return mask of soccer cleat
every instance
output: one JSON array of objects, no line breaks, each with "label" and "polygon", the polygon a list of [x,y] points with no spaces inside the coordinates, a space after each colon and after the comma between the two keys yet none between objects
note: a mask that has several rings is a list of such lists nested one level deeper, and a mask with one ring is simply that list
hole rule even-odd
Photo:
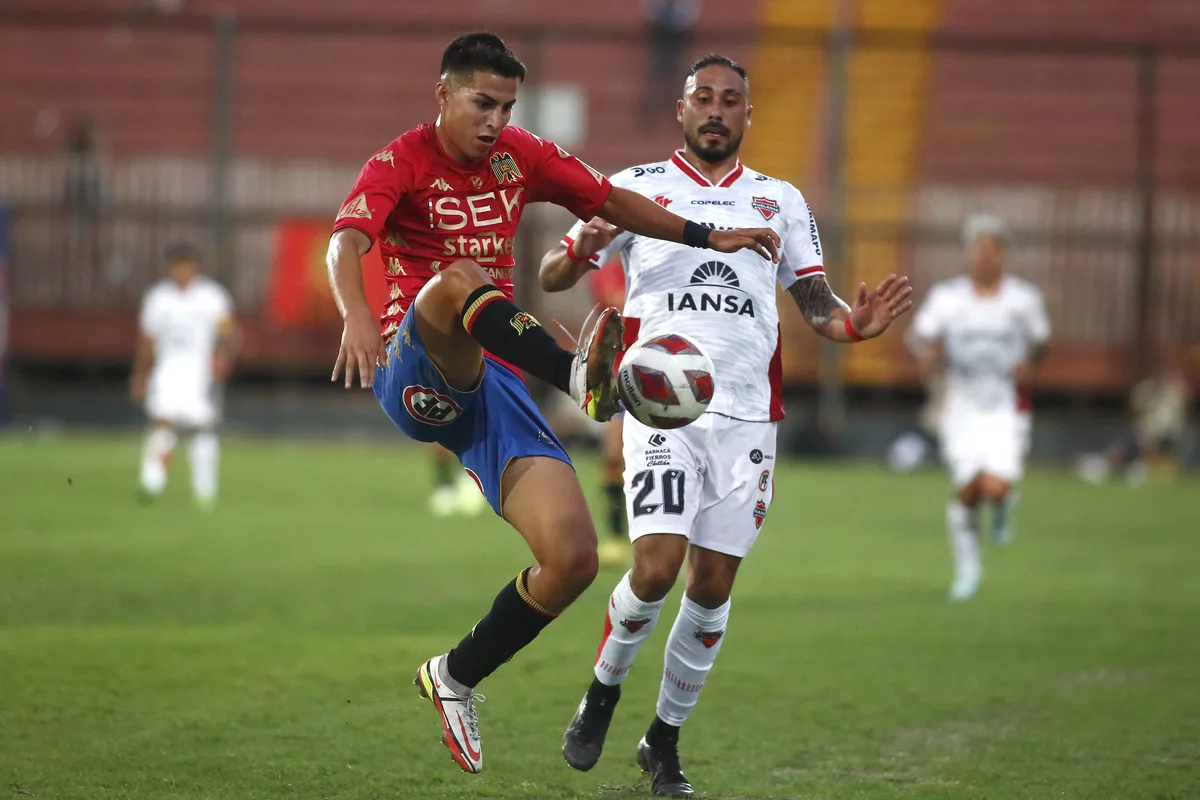
[{"label": "soccer cleat", "polygon": [[620,409],[616,383],[616,364],[623,347],[623,325],[619,311],[610,307],[601,309],[597,306],[585,322],[572,365],[570,380],[570,397],[591,419],[602,422],[611,419]]},{"label": "soccer cleat", "polygon": [[653,747],[644,736],[637,746],[637,762],[642,771],[650,775],[652,780],[652,794],[656,796],[672,796],[677,797],[690,796],[694,794],[693,788],[682,772],[678,756],[677,744],[674,743]]},{"label": "soccer cleat", "polygon": [[627,540],[610,538],[599,545],[598,550],[599,565],[603,567],[627,567],[632,559],[632,549]]},{"label": "soccer cleat", "polygon": [[611,687],[610,697],[589,702],[589,697],[585,695],[568,726],[563,739],[562,751],[564,758],[572,768],[582,771],[589,771],[599,760],[616,705],[620,698],[620,685]]},{"label": "soccer cleat", "polygon": [[413,682],[418,687],[421,697],[430,699],[440,715],[443,729],[442,740],[454,760],[463,771],[474,774],[481,772],[483,767],[482,749],[475,703],[486,700],[483,696],[472,693],[467,695],[458,695],[442,684],[439,673],[441,663],[447,656],[441,655],[426,662],[419,668]]},{"label": "soccer cleat", "polygon": [[979,582],[978,578],[958,578],[953,583],[948,593],[948,599],[952,602],[962,602],[972,599],[976,594],[978,590]]},{"label": "soccer cleat", "polygon": [[1020,498],[1019,490],[1013,489],[1003,501],[993,507],[990,529],[989,533],[993,544],[1002,547],[1008,546],[1012,541],[1015,535],[1012,513]]}]

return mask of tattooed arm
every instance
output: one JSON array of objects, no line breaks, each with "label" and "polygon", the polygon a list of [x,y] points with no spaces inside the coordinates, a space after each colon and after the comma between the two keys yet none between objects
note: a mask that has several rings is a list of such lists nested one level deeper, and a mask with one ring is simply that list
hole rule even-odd
[{"label": "tattooed arm", "polygon": [[824,275],[820,274],[801,279],[790,285],[788,289],[806,321],[818,334],[835,342],[848,343],[876,337],[883,333],[895,318],[909,310],[913,303],[908,299],[912,292],[907,279],[890,275],[873,292],[868,292],[865,284],[860,284],[857,299],[852,308],[834,294]]}]

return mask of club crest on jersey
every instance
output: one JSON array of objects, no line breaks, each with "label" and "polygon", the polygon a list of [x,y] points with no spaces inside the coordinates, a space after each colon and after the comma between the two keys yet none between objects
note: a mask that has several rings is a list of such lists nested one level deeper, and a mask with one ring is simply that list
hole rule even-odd
[{"label": "club crest on jersey", "polygon": [[767,506],[763,500],[757,500],[753,513],[756,529],[761,529],[767,512]]},{"label": "club crest on jersey", "polygon": [[462,414],[462,408],[450,397],[428,387],[417,385],[410,385],[403,390],[403,403],[409,414],[418,421],[430,425],[446,425],[457,419]]},{"label": "club crest on jersey", "polygon": [[753,197],[751,205],[755,209],[760,212],[764,219],[769,221],[780,212],[780,207],[778,201],[763,197]]},{"label": "club crest on jersey", "polygon": [[723,631],[697,631],[693,636],[698,640],[709,650],[719,642],[723,635]]},{"label": "club crest on jersey", "polygon": [[672,200],[665,195],[659,195],[655,197],[654,196],[653,201],[658,204],[664,208],[668,207],[672,201]]},{"label": "club crest on jersey", "polygon": [[483,186],[483,180],[479,175],[474,175],[470,178],[473,189],[481,189]]},{"label": "club crest on jersey", "polygon": [[490,159],[490,164],[498,184],[518,183],[523,177],[512,156],[508,152],[502,153],[493,153]]},{"label": "club crest on jersey", "polygon": [[630,632],[635,633],[637,632],[650,622],[650,618],[644,619],[627,619],[621,620],[619,624]]},{"label": "club crest on jersey", "polygon": [[346,218],[369,219],[373,219],[364,192],[349,200],[341,209],[338,215],[338,219]]}]

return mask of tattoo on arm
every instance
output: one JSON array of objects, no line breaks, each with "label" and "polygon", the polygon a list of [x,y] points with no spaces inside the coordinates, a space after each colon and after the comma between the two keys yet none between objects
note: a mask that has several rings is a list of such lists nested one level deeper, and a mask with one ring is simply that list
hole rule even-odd
[{"label": "tattoo on arm", "polygon": [[815,329],[823,328],[830,323],[836,310],[850,311],[849,307],[834,294],[826,278],[821,275],[799,280],[790,286],[788,290],[808,324]]}]

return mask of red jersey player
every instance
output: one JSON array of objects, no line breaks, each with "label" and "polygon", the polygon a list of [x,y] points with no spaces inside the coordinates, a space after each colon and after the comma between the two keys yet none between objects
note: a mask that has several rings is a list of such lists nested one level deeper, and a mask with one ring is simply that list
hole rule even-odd
[{"label": "red jersey player", "polygon": [[[606,178],[553,144],[507,123],[526,69],[495,34],[475,33],[457,37],[444,52],[436,93],[439,120],[408,131],[371,157],[338,213],[328,255],[331,285],[345,324],[333,377],[371,387],[391,420],[412,439],[437,442],[450,449],[479,484],[493,509],[521,533],[537,562],[500,590],[490,610],[455,648],[420,665],[415,682],[440,715],[445,745],[464,772],[479,773],[483,764],[473,688],[528,643],[590,584],[597,570],[596,537],[583,495],[568,457],[532,401],[517,368],[543,379],[569,394],[593,419],[606,420],[618,409],[612,368],[621,348],[622,328],[619,312],[609,307],[594,315],[575,354],[561,349],[539,322],[512,302],[513,239],[523,207],[530,202],[554,202],[585,219],[597,214],[637,234],[727,252],[749,248],[775,260],[779,237],[767,228],[715,231],[677,216],[636,193],[613,188]],[[388,275],[391,299],[380,325],[372,319],[363,290],[361,257],[378,241]]]}]

